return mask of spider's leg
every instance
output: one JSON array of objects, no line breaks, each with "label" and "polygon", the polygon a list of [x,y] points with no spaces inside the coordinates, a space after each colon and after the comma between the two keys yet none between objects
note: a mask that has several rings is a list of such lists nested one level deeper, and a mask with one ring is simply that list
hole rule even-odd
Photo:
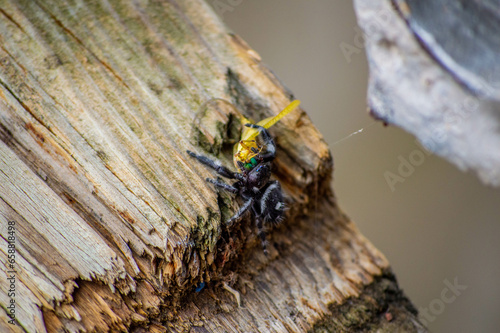
[{"label": "spider's leg", "polygon": [[261,216],[256,216],[255,219],[256,226],[258,231],[258,235],[261,240],[261,242],[264,254],[267,256],[268,255],[266,234],[263,227],[263,220]]},{"label": "spider's leg", "polygon": [[239,211],[232,216],[226,223],[228,224],[232,224],[234,221],[238,219],[251,207],[253,203],[253,199],[248,199],[239,210]]},{"label": "spider's leg", "polygon": [[206,178],[206,181],[211,183],[218,187],[222,188],[228,191],[233,193],[237,193],[238,191],[239,190],[235,187],[224,183],[218,180],[214,179]]},{"label": "spider's leg", "polygon": [[276,147],[273,139],[267,130],[267,129],[259,125],[257,125],[248,123],[244,126],[251,128],[257,129],[262,136],[266,147],[266,152],[262,154],[259,155],[262,160],[262,161],[266,162],[271,161],[275,158],[276,152]]},{"label": "spider's leg", "polygon": [[203,164],[213,169],[218,173],[223,176],[227,178],[234,179],[242,180],[244,177],[240,174],[236,172],[234,172],[230,170],[221,164],[219,161],[215,160],[215,161],[208,158],[202,155],[198,155],[188,150],[187,149],[187,153],[191,156],[195,158]]},{"label": "spider's leg", "polygon": [[244,165],[244,163],[238,160],[237,163],[239,169],[243,171],[245,170]]}]

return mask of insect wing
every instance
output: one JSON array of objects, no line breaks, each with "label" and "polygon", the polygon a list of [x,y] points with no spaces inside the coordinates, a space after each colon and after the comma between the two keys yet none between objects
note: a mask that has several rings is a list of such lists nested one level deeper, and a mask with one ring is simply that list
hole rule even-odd
[{"label": "insect wing", "polygon": [[[260,121],[256,124],[268,129],[300,105],[300,100],[296,100],[292,102],[276,116],[267,118]],[[247,148],[243,147],[240,141],[234,147],[233,152],[234,154],[233,161],[236,167],[238,167],[238,161],[243,162],[248,162],[241,160],[250,153]],[[247,141],[255,139],[259,133],[259,129],[244,127],[241,137],[241,141]],[[242,121],[248,121],[242,124],[250,123],[254,123],[243,117]]]}]

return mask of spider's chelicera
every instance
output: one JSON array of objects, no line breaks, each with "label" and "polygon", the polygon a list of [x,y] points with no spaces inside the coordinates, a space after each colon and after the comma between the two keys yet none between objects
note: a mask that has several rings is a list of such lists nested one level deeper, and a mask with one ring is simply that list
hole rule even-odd
[{"label": "spider's chelicera", "polygon": [[258,234],[262,242],[264,252],[267,256],[266,235],[264,229],[264,224],[278,224],[283,218],[285,205],[280,184],[277,180],[270,180],[271,174],[271,164],[275,157],[276,151],[276,147],[274,142],[267,129],[259,125],[251,124],[245,124],[245,126],[255,130],[261,135],[263,142],[263,147],[257,146],[254,140],[250,143],[240,142],[248,150],[247,155],[252,156],[246,163],[238,159],[236,162],[241,172],[234,172],[222,165],[219,161],[210,159],[187,150],[188,154],[207,166],[213,169],[222,176],[231,179],[236,179],[232,186],[215,179],[205,179],[209,182],[220,188],[240,196],[245,201],[240,209],[226,222],[230,224],[242,217],[248,210],[251,210],[255,218],[255,223],[258,230]]}]

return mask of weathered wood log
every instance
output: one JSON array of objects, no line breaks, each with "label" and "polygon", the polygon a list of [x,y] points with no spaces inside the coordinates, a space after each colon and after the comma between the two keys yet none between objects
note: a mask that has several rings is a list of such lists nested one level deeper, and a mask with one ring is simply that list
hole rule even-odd
[{"label": "weathered wood log", "polygon": [[[337,206],[330,185],[333,163],[328,147],[303,110],[297,110],[271,129],[278,146],[274,175],[283,185],[289,208],[286,221],[270,235],[270,257],[264,256],[249,215],[231,227],[223,223],[238,207],[240,201],[225,193],[215,191],[204,179],[214,174],[185,154],[187,149],[214,156],[230,167],[232,143],[240,137],[241,115],[258,120],[274,114],[287,105],[293,96],[261,62],[260,57],[237,36],[229,33],[203,1],[59,1],[5,0],[0,2],[0,177],[1,261],[5,268],[0,281],[3,290],[13,289],[14,294],[1,292],[0,330],[16,332],[138,331],[165,332],[252,332],[389,330],[424,331],[411,304],[399,290],[385,257],[370,244]],[[15,257],[8,261],[9,250],[15,247]],[[14,299],[14,313],[8,308]]]}]

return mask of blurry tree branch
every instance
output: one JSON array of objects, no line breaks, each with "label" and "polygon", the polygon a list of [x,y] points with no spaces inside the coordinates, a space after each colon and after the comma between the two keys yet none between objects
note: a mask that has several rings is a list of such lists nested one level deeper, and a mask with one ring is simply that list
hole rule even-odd
[{"label": "blurry tree branch", "polygon": [[500,64],[499,55],[500,51],[500,22],[497,2],[488,0],[472,1],[434,0],[430,1],[402,0],[382,1],[354,0],[359,25],[363,30],[370,71],[368,102],[373,116],[386,123],[399,126],[416,136],[429,151],[443,157],[463,170],[473,170],[485,184],[500,187]]}]

